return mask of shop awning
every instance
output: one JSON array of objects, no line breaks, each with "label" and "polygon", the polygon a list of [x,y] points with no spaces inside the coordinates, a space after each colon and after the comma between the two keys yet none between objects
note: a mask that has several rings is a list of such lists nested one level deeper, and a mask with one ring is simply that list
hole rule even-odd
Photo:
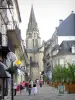
[{"label": "shop awning", "polygon": [[10,72],[5,71],[8,69],[6,65],[1,62],[0,63],[0,78],[10,78],[12,76],[8,73]]}]

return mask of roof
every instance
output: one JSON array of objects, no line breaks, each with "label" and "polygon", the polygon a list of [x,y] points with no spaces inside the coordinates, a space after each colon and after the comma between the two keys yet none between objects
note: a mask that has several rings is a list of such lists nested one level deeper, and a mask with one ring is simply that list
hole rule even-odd
[{"label": "roof", "polygon": [[57,35],[60,36],[75,36],[75,14],[73,13],[71,14],[58,26],[57,31]]},{"label": "roof", "polygon": [[21,17],[19,8],[18,1],[19,0],[14,0],[16,7],[18,17],[19,21],[20,23],[21,21]]},{"label": "roof", "polygon": [[35,17],[33,6],[32,4],[30,15],[28,26],[27,32],[33,32],[31,31],[35,30],[39,32],[37,25],[37,23]]},{"label": "roof", "polygon": [[40,51],[40,50],[43,46],[43,45],[37,48],[31,49],[26,48],[27,52],[30,53],[36,53]]},{"label": "roof", "polygon": [[74,44],[75,46],[75,41],[64,41],[59,45],[55,45],[52,50],[52,51],[59,50],[58,54],[69,54],[67,53],[71,54],[72,54],[72,53],[71,49]]},{"label": "roof", "polygon": [[57,50],[61,49],[60,48],[60,46],[58,44],[54,46],[52,50],[52,51]]},{"label": "roof", "polygon": [[67,53],[71,53],[71,48],[74,44],[75,46],[75,41],[63,41],[60,46],[59,54],[60,53],[65,53],[63,54]]}]

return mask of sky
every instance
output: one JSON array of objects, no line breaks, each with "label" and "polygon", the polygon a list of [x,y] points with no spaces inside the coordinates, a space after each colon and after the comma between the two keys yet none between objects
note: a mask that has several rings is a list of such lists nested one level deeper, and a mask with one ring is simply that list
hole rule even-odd
[{"label": "sky", "polygon": [[55,30],[55,27],[59,26],[59,20],[62,19],[64,20],[66,18],[70,15],[73,10],[75,13],[75,0],[18,0],[20,12],[22,21],[20,25],[21,32],[22,36],[22,39],[25,40],[26,36],[26,32],[28,25],[30,14],[32,3],[33,5],[35,15],[36,21],[38,25],[39,30],[41,39],[46,41],[51,38],[51,37]]}]

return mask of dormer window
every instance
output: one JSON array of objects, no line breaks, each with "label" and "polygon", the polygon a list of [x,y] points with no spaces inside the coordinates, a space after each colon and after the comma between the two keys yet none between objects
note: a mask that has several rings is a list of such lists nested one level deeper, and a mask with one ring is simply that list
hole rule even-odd
[{"label": "dormer window", "polygon": [[29,36],[32,37],[32,35],[33,34],[29,33]]},{"label": "dormer window", "polygon": [[72,53],[75,53],[75,45],[73,45],[71,49],[72,49]]}]

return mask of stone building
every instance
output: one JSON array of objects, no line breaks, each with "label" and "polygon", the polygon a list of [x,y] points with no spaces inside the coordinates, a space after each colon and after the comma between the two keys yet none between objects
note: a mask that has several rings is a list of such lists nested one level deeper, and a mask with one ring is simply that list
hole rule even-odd
[{"label": "stone building", "polygon": [[75,13],[73,12],[64,20],[59,20],[59,26],[57,27],[56,28],[51,38],[50,40],[49,38],[49,40],[45,42],[44,47],[44,57],[43,61],[44,61],[45,70],[47,73],[50,69],[51,68],[56,67],[54,66],[59,64],[63,66],[65,65],[66,67],[68,62],[71,64],[74,64],[75,62],[75,22],[74,24],[75,20]]},{"label": "stone building", "polygon": [[72,48],[75,46],[74,42],[75,40],[75,27],[74,23],[75,19],[75,14],[73,11],[65,20],[61,20],[58,22],[60,22],[58,27],[56,29],[53,35],[52,36],[52,41],[53,39],[52,46],[53,50],[52,51],[52,56],[53,54],[52,59],[53,62],[52,63],[54,67],[57,63],[58,64],[63,65],[68,63],[66,62],[68,62],[72,63],[72,59],[74,62],[75,57],[75,53],[71,51],[73,50],[74,51],[73,49],[75,49],[75,48]]},{"label": "stone building", "polygon": [[[3,100],[4,99],[4,95],[8,95],[9,93],[7,92],[11,89],[9,88],[10,86],[11,85],[9,79],[10,81],[11,76],[8,71],[5,70],[9,69],[10,66],[11,68],[11,62],[7,59],[7,55],[9,52],[13,52],[16,55],[17,59],[17,60],[21,60],[22,64],[21,63],[21,67],[18,64],[17,68],[21,70],[23,74],[22,75],[18,75],[18,72],[17,74],[15,73],[14,77],[14,81],[18,82],[16,83],[20,83],[20,82],[25,80],[25,74],[26,60],[27,54],[25,50],[25,49],[21,36],[21,32],[18,25],[19,25],[20,22],[21,24],[21,18],[19,9],[18,0],[13,0],[13,3],[12,0],[0,0],[0,9],[1,7],[0,12],[0,98],[1,96]],[[21,68],[22,66],[24,68]],[[15,61],[14,64],[15,66]]]},{"label": "stone building", "polygon": [[28,25],[28,28],[26,34],[26,48],[28,56],[29,63],[28,72],[30,76],[30,78],[34,79],[32,80],[39,79],[42,72],[44,70],[43,65],[43,60],[42,62],[43,57],[43,53],[44,49],[43,45],[41,41],[41,37],[40,36],[39,31],[35,17],[33,7],[32,5],[31,10],[30,17]]}]

